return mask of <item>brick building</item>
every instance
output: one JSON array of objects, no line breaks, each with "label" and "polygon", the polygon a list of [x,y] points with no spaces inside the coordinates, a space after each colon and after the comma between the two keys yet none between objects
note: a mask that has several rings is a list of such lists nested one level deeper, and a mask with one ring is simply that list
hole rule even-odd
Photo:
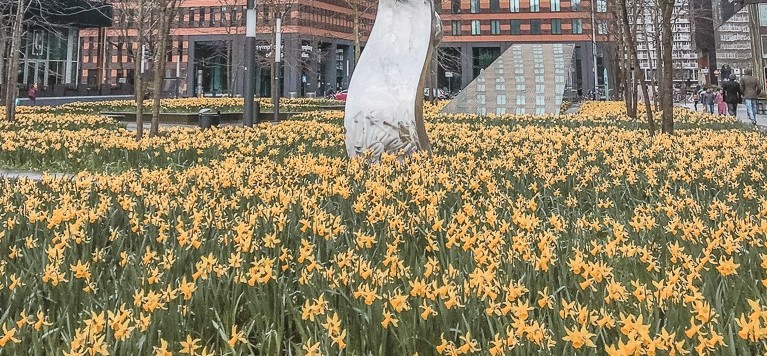
[{"label": "brick building", "polygon": [[[275,10],[282,13],[282,39],[283,67],[281,71],[283,96],[306,96],[314,93],[321,95],[329,88],[347,87],[354,63],[354,14],[345,0],[258,0],[257,4],[258,46],[256,95],[269,97],[271,89],[271,48]],[[165,77],[165,96],[198,96],[201,90],[203,95],[241,95],[243,87],[243,79],[246,0],[184,0],[173,25]],[[100,86],[103,94],[131,94],[133,75],[137,67],[133,57],[139,57],[140,51],[132,38],[124,36],[125,31],[120,29],[120,6],[115,4],[115,28],[81,32],[82,81],[95,88]],[[361,31],[368,34],[373,22],[375,9],[372,0],[362,0]],[[107,43],[102,48],[98,43]]]},{"label": "brick building", "polygon": [[[593,61],[592,30],[592,13],[603,19],[606,11],[606,0],[596,0],[593,5],[587,0],[442,0],[440,9],[445,33],[440,52],[439,86],[456,91],[466,86],[505,51],[517,43],[562,43],[575,44],[572,71],[568,76],[573,93],[585,94],[593,89],[595,64],[600,87],[609,85],[611,69],[602,63],[614,62],[606,58],[606,46],[596,45],[597,63]],[[346,0],[257,0],[258,20],[257,96],[269,96],[271,90],[270,71],[272,32],[275,1],[283,12],[283,68],[281,72],[283,96],[297,96],[322,95],[329,90],[346,87],[354,67],[354,14]],[[246,0],[184,0],[173,28],[166,74],[166,95],[197,96],[200,88],[204,95],[241,94],[244,57],[245,9]],[[129,94],[135,66],[131,54],[136,55],[139,51],[129,38],[123,38],[117,28],[81,32],[82,82],[101,89],[102,93]],[[376,0],[351,0],[362,3],[361,32],[363,40],[374,24]],[[594,32],[601,42],[607,29],[607,21],[596,20],[597,27]],[[117,13],[114,21],[119,22],[120,17]]]},{"label": "brick building", "polygon": [[[594,88],[594,66],[596,65],[599,86],[609,86],[612,72],[609,63],[615,63],[610,58],[609,44],[604,42],[608,37],[607,0],[595,0],[594,5],[588,0],[443,0],[441,11],[445,36],[441,46],[443,58],[457,58],[453,60],[443,60],[438,76],[441,87],[452,89],[464,87],[514,44],[574,44],[573,65],[568,77],[571,96],[576,93],[586,94]],[[593,58],[592,33],[596,35],[596,64]],[[592,13],[596,27],[592,32]]]}]

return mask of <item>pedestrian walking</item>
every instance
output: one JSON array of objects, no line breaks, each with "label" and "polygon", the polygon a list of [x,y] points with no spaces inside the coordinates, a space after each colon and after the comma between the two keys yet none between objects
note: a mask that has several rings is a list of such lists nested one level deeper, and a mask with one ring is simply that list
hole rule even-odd
[{"label": "pedestrian walking", "polygon": [[727,81],[722,84],[722,88],[724,91],[724,100],[727,104],[730,117],[731,116],[737,116],[737,107],[742,101],[740,90],[740,86],[736,79],[735,74],[731,74],[728,81]]},{"label": "pedestrian walking", "polygon": [[724,93],[723,89],[718,89],[716,93],[715,100],[717,107],[718,114],[721,116],[727,115],[727,105],[724,101]]},{"label": "pedestrian walking", "polygon": [[28,90],[27,94],[29,99],[33,105],[36,103],[36,100],[39,94],[39,91],[37,83],[34,83]]},{"label": "pedestrian walking", "polygon": [[709,88],[702,94],[701,99],[705,107],[707,113],[711,113],[711,114],[715,113],[715,95],[712,88]]},{"label": "pedestrian walking", "polygon": [[752,69],[745,69],[744,74],[740,80],[740,90],[747,112],[748,117],[752,124],[756,125],[756,104],[758,97],[761,93],[762,89],[757,78],[752,75]]},{"label": "pedestrian walking", "polygon": [[700,97],[698,93],[696,92],[694,92],[691,97],[691,101],[692,101],[694,105],[694,109],[697,113],[698,109],[698,105],[700,100]]}]

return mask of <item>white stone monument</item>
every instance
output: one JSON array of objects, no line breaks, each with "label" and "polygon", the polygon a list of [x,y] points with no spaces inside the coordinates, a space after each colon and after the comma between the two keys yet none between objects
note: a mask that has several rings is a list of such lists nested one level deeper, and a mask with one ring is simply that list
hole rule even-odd
[{"label": "white stone monument", "polygon": [[372,162],[378,161],[383,153],[392,154],[402,158],[417,152],[432,153],[423,120],[423,106],[424,84],[427,77],[426,69],[431,56],[442,36],[441,21],[435,12],[432,0],[380,0],[374,27],[352,77],[348,91],[345,114],[346,146],[349,157],[366,156]]}]

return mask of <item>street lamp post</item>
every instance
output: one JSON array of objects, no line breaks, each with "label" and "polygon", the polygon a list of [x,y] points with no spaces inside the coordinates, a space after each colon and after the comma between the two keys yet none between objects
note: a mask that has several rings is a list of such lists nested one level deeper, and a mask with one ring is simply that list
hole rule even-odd
[{"label": "street lamp post", "polygon": [[597,33],[596,28],[596,17],[595,0],[590,0],[591,8],[592,44],[593,75],[594,75],[594,91],[593,99],[598,101],[598,78],[597,55],[597,44],[596,37]]},{"label": "street lamp post", "polygon": [[256,32],[257,10],[256,12],[255,0],[248,0],[247,5],[247,14],[245,52],[244,85],[244,95],[243,124],[246,126],[252,126],[254,122],[254,107],[255,85],[255,62]]},{"label": "street lamp post", "polygon": [[274,88],[273,101],[274,113],[273,122],[276,123],[280,121],[280,97],[281,85],[280,81],[281,53],[282,34],[281,29],[282,21],[279,9],[276,14],[275,25],[275,38],[273,56],[274,54]]}]

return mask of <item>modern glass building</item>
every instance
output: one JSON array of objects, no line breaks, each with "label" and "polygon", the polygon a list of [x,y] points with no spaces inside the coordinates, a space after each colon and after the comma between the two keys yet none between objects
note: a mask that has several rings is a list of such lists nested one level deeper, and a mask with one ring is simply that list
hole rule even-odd
[{"label": "modern glass building", "polygon": [[50,2],[39,2],[25,13],[25,25],[22,39],[21,54],[17,83],[22,91],[36,83],[41,91],[40,96],[84,95],[88,91],[79,86],[80,54],[80,30],[86,28],[106,27],[111,26],[112,7],[102,1],[80,0],[59,0]]}]

